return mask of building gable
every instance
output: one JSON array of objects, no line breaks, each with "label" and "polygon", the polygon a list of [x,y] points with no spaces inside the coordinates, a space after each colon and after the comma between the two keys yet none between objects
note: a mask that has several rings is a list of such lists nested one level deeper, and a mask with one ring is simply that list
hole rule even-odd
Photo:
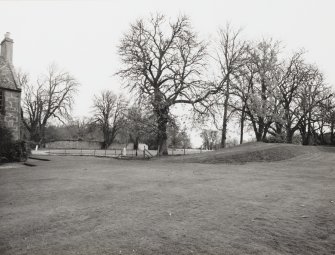
[{"label": "building gable", "polygon": [[12,63],[13,47],[13,40],[9,37],[9,33],[6,33],[4,40],[1,43],[0,66],[0,122],[10,129],[12,133],[15,140],[21,139],[20,138],[21,110],[20,106],[21,96],[21,89],[19,85],[18,79],[15,73],[14,68]]}]

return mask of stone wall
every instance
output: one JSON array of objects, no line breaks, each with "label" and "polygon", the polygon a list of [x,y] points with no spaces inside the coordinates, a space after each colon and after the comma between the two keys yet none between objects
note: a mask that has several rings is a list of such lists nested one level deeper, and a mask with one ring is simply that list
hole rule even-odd
[{"label": "stone wall", "polygon": [[[50,149],[101,149],[102,143],[103,142],[95,141],[84,141],[68,140],[65,140],[61,141],[55,141],[49,142],[45,144],[45,148]],[[109,150],[118,149],[116,150],[121,150],[126,147],[128,150],[132,150],[134,148],[134,144],[132,143],[125,144],[113,143],[108,148]],[[139,150],[143,150],[144,146],[147,150],[148,148],[149,147],[145,144],[139,144]]]},{"label": "stone wall", "polygon": [[3,116],[3,120],[6,126],[12,131],[13,137],[16,140],[20,139],[20,125],[21,121],[20,106],[20,96],[21,98],[20,92],[14,91],[4,90],[5,106],[5,115]]},{"label": "stone wall", "polygon": [[66,140],[64,141],[57,141],[49,142],[45,144],[45,147],[51,149],[100,149],[101,147],[101,142],[97,141],[78,141]]}]

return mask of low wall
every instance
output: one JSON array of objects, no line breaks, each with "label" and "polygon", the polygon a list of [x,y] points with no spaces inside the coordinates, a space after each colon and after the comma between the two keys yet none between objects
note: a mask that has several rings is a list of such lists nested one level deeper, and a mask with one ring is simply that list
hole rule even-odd
[{"label": "low wall", "polygon": [[101,147],[101,142],[97,141],[52,141],[54,142],[49,142],[45,144],[45,148],[52,149],[100,149]]},{"label": "low wall", "polygon": [[[79,141],[65,140],[63,141],[57,141],[49,142],[45,144],[45,148],[50,149],[101,149],[102,143],[103,142],[95,141]],[[127,149],[131,150],[135,147],[133,143],[123,144],[116,143],[112,143],[108,148],[109,149],[120,149],[120,150],[126,147]],[[143,150],[144,146],[147,150],[148,148],[149,147],[145,144],[139,144],[139,150]]]},{"label": "low wall", "polygon": [[110,149],[115,149],[119,150],[119,149],[121,150],[126,147],[128,149],[133,149],[133,143],[130,143],[126,145],[126,144],[113,143],[107,148]]},{"label": "low wall", "polygon": [[[113,143],[107,148],[110,149],[122,149],[126,147],[126,149],[131,150],[135,149],[134,148],[134,143],[122,144],[117,143]],[[148,149],[148,146],[145,144],[140,143],[139,142],[138,147],[139,150]]]}]

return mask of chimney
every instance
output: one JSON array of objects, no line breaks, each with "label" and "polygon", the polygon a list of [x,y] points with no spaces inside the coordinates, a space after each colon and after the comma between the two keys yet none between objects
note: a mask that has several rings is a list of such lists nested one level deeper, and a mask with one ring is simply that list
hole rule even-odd
[{"label": "chimney", "polygon": [[3,57],[8,63],[12,64],[13,48],[13,41],[10,37],[10,33],[8,31],[5,35],[5,37],[1,43],[1,57]]}]

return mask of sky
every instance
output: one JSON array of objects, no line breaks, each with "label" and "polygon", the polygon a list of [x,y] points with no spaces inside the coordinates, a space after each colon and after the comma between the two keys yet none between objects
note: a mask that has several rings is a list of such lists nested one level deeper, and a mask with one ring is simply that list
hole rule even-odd
[{"label": "sky", "polygon": [[182,14],[188,15],[194,28],[199,34],[200,39],[213,38],[220,27],[224,27],[228,21],[234,28],[242,28],[242,37],[249,40],[259,40],[265,38],[271,38],[282,41],[288,54],[303,47],[307,52],[306,57],[309,62],[314,63],[324,72],[327,82],[335,88],[335,69],[334,65],[335,55],[335,1],[331,0],[237,0],[232,1],[218,0],[195,1],[187,0],[171,0],[167,1],[155,0],[74,1],[0,1],[0,38],[7,32],[11,32],[11,37],[14,41],[13,63],[15,67],[29,73],[32,80],[46,71],[47,66],[53,63],[74,75],[81,85],[78,93],[73,111],[73,115],[78,117],[90,115],[93,95],[105,89],[109,89],[127,94],[126,90],[122,89],[121,81],[115,74],[118,70],[120,62],[117,53],[117,47],[123,34],[127,32],[131,23],[141,17],[149,17],[151,13],[160,12],[173,19]]}]

